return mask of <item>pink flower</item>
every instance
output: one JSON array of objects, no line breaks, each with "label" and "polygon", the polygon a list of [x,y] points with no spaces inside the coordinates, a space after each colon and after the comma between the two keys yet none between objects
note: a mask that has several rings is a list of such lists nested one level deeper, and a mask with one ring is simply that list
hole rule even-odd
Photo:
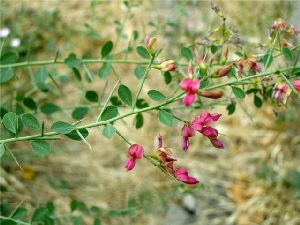
[{"label": "pink flower", "polygon": [[196,95],[197,92],[200,86],[200,81],[196,79],[186,78],[182,80],[181,85],[182,90],[185,90],[187,93],[185,97],[183,99],[183,104],[187,106],[189,106],[195,101]]},{"label": "pink flower", "polygon": [[294,80],[293,83],[293,85],[295,89],[299,94],[300,92],[300,80]]},{"label": "pink flower", "polygon": [[209,138],[214,147],[219,148],[224,148],[224,146],[222,142],[218,139],[217,138],[218,134],[218,130],[210,126],[213,122],[218,121],[221,115],[221,114],[216,113],[212,114],[206,111],[195,117],[192,121],[191,127],[201,133],[205,136]]},{"label": "pink flower", "polygon": [[128,171],[132,170],[135,166],[136,162],[135,160],[137,160],[135,158],[131,156],[131,157],[128,158],[124,166],[124,169],[125,167],[127,171]]},{"label": "pink flower", "polygon": [[144,44],[145,42],[145,46],[149,49],[151,49],[155,43],[156,43],[157,39],[156,37],[151,38],[148,36],[146,36],[145,39]]},{"label": "pink flower", "polygon": [[182,140],[182,144],[181,146],[184,151],[186,151],[188,149],[189,145],[189,137],[191,137],[195,135],[195,131],[189,124],[185,123],[182,128],[181,130]]},{"label": "pink flower", "polygon": [[176,179],[177,179],[185,183],[190,184],[197,184],[199,182],[196,178],[192,177],[189,176],[188,172],[185,168],[181,167],[180,167],[175,170],[175,175]]},{"label": "pink flower", "polygon": [[286,104],[287,100],[288,99],[291,92],[290,88],[289,88],[288,84],[284,83],[279,83],[274,87],[272,95],[275,100],[280,103]]},{"label": "pink flower", "polygon": [[142,146],[137,144],[132,144],[134,145],[131,145],[128,151],[129,155],[130,155],[134,158],[137,159],[141,159],[143,157],[144,151],[143,147]]},{"label": "pink flower", "polygon": [[131,170],[135,167],[136,161],[136,159],[140,159],[142,158],[144,154],[144,150],[142,146],[137,144],[133,144],[129,147],[128,152],[128,153],[130,156],[127,160],[124,166],[128,172],[129,171]]}]

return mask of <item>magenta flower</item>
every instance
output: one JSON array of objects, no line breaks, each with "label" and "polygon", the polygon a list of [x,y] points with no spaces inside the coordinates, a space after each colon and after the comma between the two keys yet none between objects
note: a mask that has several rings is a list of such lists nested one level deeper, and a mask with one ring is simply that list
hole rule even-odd
[{"label": "magenta flower", "polygon": [[191,127],[201,133],[205,136],[209,138],[214,147],[219,148],[224,148],[224,146],[222,142],[218,139],[217,140],[218,134],[218,130],[210,126],[213,122],[218,121],[219,117],[220,119],[221,114],[216,113],[214,114],[210,114],[210,113],[205,111],[198,116],[195,117],[192,121]]},{"label": "magenta flower", "polygon": [[137,160],[135,158],[131,156],[131,157],[128,158],[124,166],[124,169],[125,167],[127,171],[128,171],[132,170],[135,166],[136,162],[135,160]]},{"label": "magenta flower", "polygon": [[133,144],[133,146],[132,144],[128,150],[129,156],[130,154],[133,158],[137,159],[141,159],[143,157],[144,151],[143,147],[142,146],[137,144]]},{"label": "magenta flower", "polygon": [[186,91],[187,94],[186,95],[183,99],[183,103],[185,106],[189,106],[194,102],[196,98],[196,94],[200,86],[200,81],[196,79],[186,78],[182,80],[181,85],[182,90]]},{"label": "magenta flower", "polygon": [[299,94],[300,92],[300,80],[294,80],[293,83],[293,85],[295,89]]},{"label": "magenta flower", "polygon": [[162,137],[160,134],[161,133],[158,133],[155,138],[154,141],[154,145],[155,149],[158,149],[162,147],[162,140],[163,142]]},{"label": "magenta flower", "polygon": [[184,151],[187,151],[189,146],[189,137],[191,137],[195,135],[195,131],[189,124],[185,123],[182,128],[181,130],[182,140],[181,146]]},{"label": "magenta flower", "polygon": [[129,171],[131,170],[135,167],[136,161],[136,159],[140,159],[142,158],[144,154],[144,150],[142,146],[137,144],[133,144],[129,147],[128,152],[128,153],[130,156],[127,160],[124,166],[128,172]]},{"label": "magenta flower", "polygon": [[175,175],[176,179],[177,179],[185,183],[190,184],[197,184],[199,182],[196,178],[192,177],[189,176],[188,172],[185,168],[181,167],[180,167],[175,170]]}]

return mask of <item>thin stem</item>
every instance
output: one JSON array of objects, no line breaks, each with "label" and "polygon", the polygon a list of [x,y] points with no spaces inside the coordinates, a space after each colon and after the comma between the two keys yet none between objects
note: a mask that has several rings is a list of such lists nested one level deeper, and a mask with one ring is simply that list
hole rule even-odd
[{"label": "thin stem", "polygon": [[153,62],[155,57],[153,56],[152,56],[150,61],[145,71],[144,72],[142,80],[140,83],[137,93],[135,98],[134,103],[132,107],[132,111],[134,111],[136,106],[136,103],[140,94],[144,83],[151,68],[151,66]]},{"label": "thin stem", "polygon": [[132,143],[124,136],[117,130],[116,129],[116,134],[122,138],[128,145],[132,145]]}]

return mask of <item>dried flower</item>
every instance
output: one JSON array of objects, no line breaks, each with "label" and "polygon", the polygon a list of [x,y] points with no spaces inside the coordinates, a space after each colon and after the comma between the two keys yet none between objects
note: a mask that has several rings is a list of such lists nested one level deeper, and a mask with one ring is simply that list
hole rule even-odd
[{"label": "dried flower", "polygon": [[285,105],[290,95],[291,91],[288,85],[289,84],[283,83],[280,83],[276,84],[273,90],[272,97],[279,103],[283,103]]},{"label": "dried flower", "polygon": [[232,65],[228,65],[224,67],[218,70],[217,69],[216,75],[217,77],[221,77],[225,76],[231,71],[232,67]]},{"label": "dried flower", "polygon": [[168,71],[175,71],[176,69],[176,62],[173,60],[167,60],[160,64],[160,67],[161,71],[165,72]]}]

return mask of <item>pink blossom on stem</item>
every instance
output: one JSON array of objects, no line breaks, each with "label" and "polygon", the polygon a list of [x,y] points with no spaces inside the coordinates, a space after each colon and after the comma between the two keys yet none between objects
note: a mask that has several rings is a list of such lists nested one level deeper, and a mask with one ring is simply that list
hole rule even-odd
[{"label": "pink blossom on stem", "polygon": [[202,128],[201,133],[205,136],[210,138],[214,138],[218,136],[218,132],[217,129],[210,127],[203,127],[203,130]]},{"label": "pink blossom on stem", "polygon": [[181,148],[185,151],[187,151],[189,147],[189,138],[187,137],[182,137]]},{"label": "pink blossom on stem", "polygon": [[128,158],[124,166],[124,168],[128,171],[132,170],[135,166],[136,162],[135,160],[137,160],[135,158],[131,156],[131,157]]},{"label": "pink blossom on stem", "polygon": [[215,138],[210,138],[210,140],[214,147],[221,149],[225,148],[224,147],[224,145],[219,139]]},{"label": "pink blossom on stem", "polygon": [[195,100],[196,96],[194,93],[188,93],[183,99],[182,101],[185,106],[189,106],[192,105]]},{"label": "pink blossom on stem", "polygon": [[136,144],[132,144],[129,149],[128,151],[129,155],[130,155],[135,158],[140,159],[143,157],[144,151],[143,147],[140,145]]},{"label": "pink blossom on stem", "polygon": [[278,83],[274,88],[272,94],[273,98],[278,102],[285,104],[286,104],[288,98],[289,98],[291,91],[288,85],[289,84],[283,83]]},{"label": "pink blossom on stem", "polygon": [[189,176],[188,172],[185,168],[181,167],[180,167],[175,170],[175,175],[176,179],[177,179],[185,183],[190,184],[197,184],[199,182],[196,178],[192,177]]},{"label": "pink blossom on stem", "polygon": [[299,94],[300,92],[300,80],[294,80],[293,83],[293,85],[295,89]]},{"label": "pink blossom on stem", "polygon": [[181,85],[182,90],[186,91],[187,93],[183,100],[183,104],[187,106],[189,106],[195,101],[196,95],[197,92],[200,86],[200,81],[196,79],[186,78],[182,80]]},{"label": "pink blossom on stem", "polygon": [[181,146],[184,151],[187,151],[189,146],[189,137],[191,137],[195,135],[195,131],[190,124],[185,123],[182,128],[181,131],[182,139]]}]

